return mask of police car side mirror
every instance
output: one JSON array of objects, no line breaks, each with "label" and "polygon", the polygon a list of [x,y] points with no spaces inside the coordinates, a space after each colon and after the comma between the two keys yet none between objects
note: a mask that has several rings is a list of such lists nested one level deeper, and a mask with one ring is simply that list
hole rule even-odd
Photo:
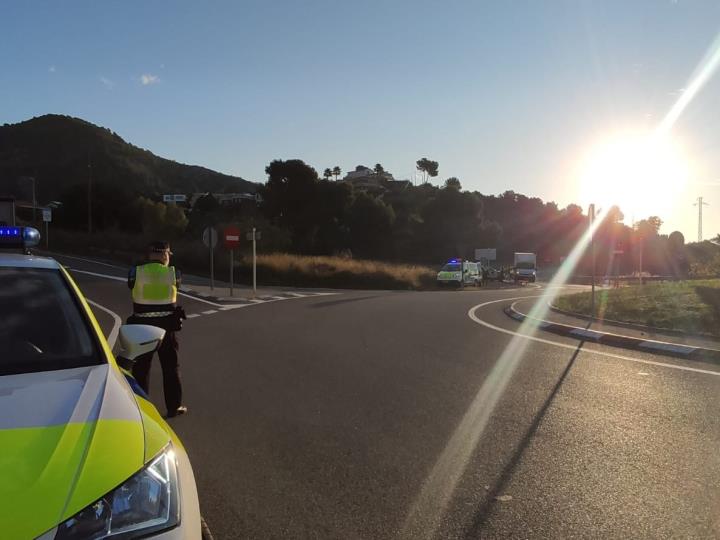
[{"label": "police car side mirror", "polygon": [[124,325],[120,327],[118,338],[121,348],[117,355],[118,363],[123,367],[127,368],[139,357],[145,354],[153,352],[159,347],[165,335],[165,330],[149,325],[133,325]]}]

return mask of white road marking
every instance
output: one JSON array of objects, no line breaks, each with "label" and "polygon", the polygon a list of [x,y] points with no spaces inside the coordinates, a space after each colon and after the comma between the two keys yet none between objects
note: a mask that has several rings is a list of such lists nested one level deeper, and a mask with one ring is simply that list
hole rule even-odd
[{"label": "white road marking", "polygon": [[73,269],[71,272],[84,274],[103,278],[117,281],[121,281],[127,283],[127,278],[126,278],[93,272],[83,270]]},{"label": "white road marking", "polygon": [[90,263],[104,266],[113,268],[124,269],[124,267],[106,263],[94,260],[87,259],[75,256],[60,254],[52,254],[55,256],[82,261]]},{"label": "white road marking", "polygon": [[[476,323],[501,333],[570,350],[577,351],[577,345],[572,345],[533,336],[513,331],[494,325],[479,318],[475,313],[479,309],[492,304],[503,302],[533,298],[539,298],[542,296],[527,296],[502,299],[485,302],[472,307],[468,312],[468,317]],[[643,359],[609,353],[592,349],[582,349],[581,353],[588,354],[593,354],[611,358],[661,367],[716,376],[720,376],[720,372],[716,371],[690,367]]]},{"label": "white road marking", "polygon": [[193,314],[188,314],[187,317],[189,319],[199,317],[202,315],[198,313],[191,313]]},{"label": "white road marking", "polygon": [[87,302],[110,315],[113,319],[113,327],[108,335],[106,339],[111,349],[114,347],[118,335],[119,329],[122,324],[122,320],[120,316],[111,310],[87,298],[86,299]]},{"label": "white road marking", "polygon": [[[289,300],[294,298],[274,296],[269,296],[264,299],[255,298],[243,299],[244,304],[221,304],[214,302],[185,293],[179,290],[178,295],[186,297],[198,302],[201,302],[212,306],[219,309],[213,310],[208,310],[201,313],[205,315],[215,314],[219,311],[228,311],[258,304],[274,301],[285,300]],[[116,281],[128,282],[126,278],[115,276],[94,272],[74,269],[73,272],[84,274]],[[303,294],[295,293],[283,293],[289,294],[296,298],[303,298],[311,296],[321,296],[336,295],[341,293],[327,292],[318,292],[316,293],[307,293]],[[192,314],[187,317],[192,318],[200,316],[201,314]]]}]

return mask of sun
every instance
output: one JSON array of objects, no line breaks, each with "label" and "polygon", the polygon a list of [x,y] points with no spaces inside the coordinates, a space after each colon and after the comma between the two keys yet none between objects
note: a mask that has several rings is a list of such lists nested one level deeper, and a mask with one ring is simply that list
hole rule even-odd
[{"label": "sun", "polygon": [[686,189],[689,173],[689,164],[680,145],[668,135],[646,134],[622,134],[609,137],[591,149],[582,164],[580,176],[580,199],[586,203],[593,203],[607,210],[613,205],[618,205],[625,215],[627,223],[633,218],[642,219],[654,214],[665,219],[677,208],[678,200]]}]

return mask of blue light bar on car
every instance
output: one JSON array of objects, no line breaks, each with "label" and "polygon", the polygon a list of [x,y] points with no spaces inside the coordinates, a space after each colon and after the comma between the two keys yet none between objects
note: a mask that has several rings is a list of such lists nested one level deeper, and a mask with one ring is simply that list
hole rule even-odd
[{"label": "blue light bar on car", "polygon": [[30,227],[0,226],[0,249],[24,249],[38,245],[40,242],[40,233],[35,229]]},{"label": "blue light bar on car", "polygon": [[10,237],[19,238],[21,235],[21,227],[16,227],[0,226],[0,237]]}]

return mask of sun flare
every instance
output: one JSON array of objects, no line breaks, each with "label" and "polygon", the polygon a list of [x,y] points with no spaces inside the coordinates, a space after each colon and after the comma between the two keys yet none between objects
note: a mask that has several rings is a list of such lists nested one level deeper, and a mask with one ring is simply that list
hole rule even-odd
[{"label": "sun flare", "polygon": [[648,134],[624,134],[609,138],[592,148],[583,163],[581,170],[581,200],[587,203],[592,202],[605,209],[617,204],[625,214],[628,224],[633,217],[640,219],[653,215],[666,216],[670,214],[685,190],[689,175],[689,164],[680,145],[670,137]]}]

